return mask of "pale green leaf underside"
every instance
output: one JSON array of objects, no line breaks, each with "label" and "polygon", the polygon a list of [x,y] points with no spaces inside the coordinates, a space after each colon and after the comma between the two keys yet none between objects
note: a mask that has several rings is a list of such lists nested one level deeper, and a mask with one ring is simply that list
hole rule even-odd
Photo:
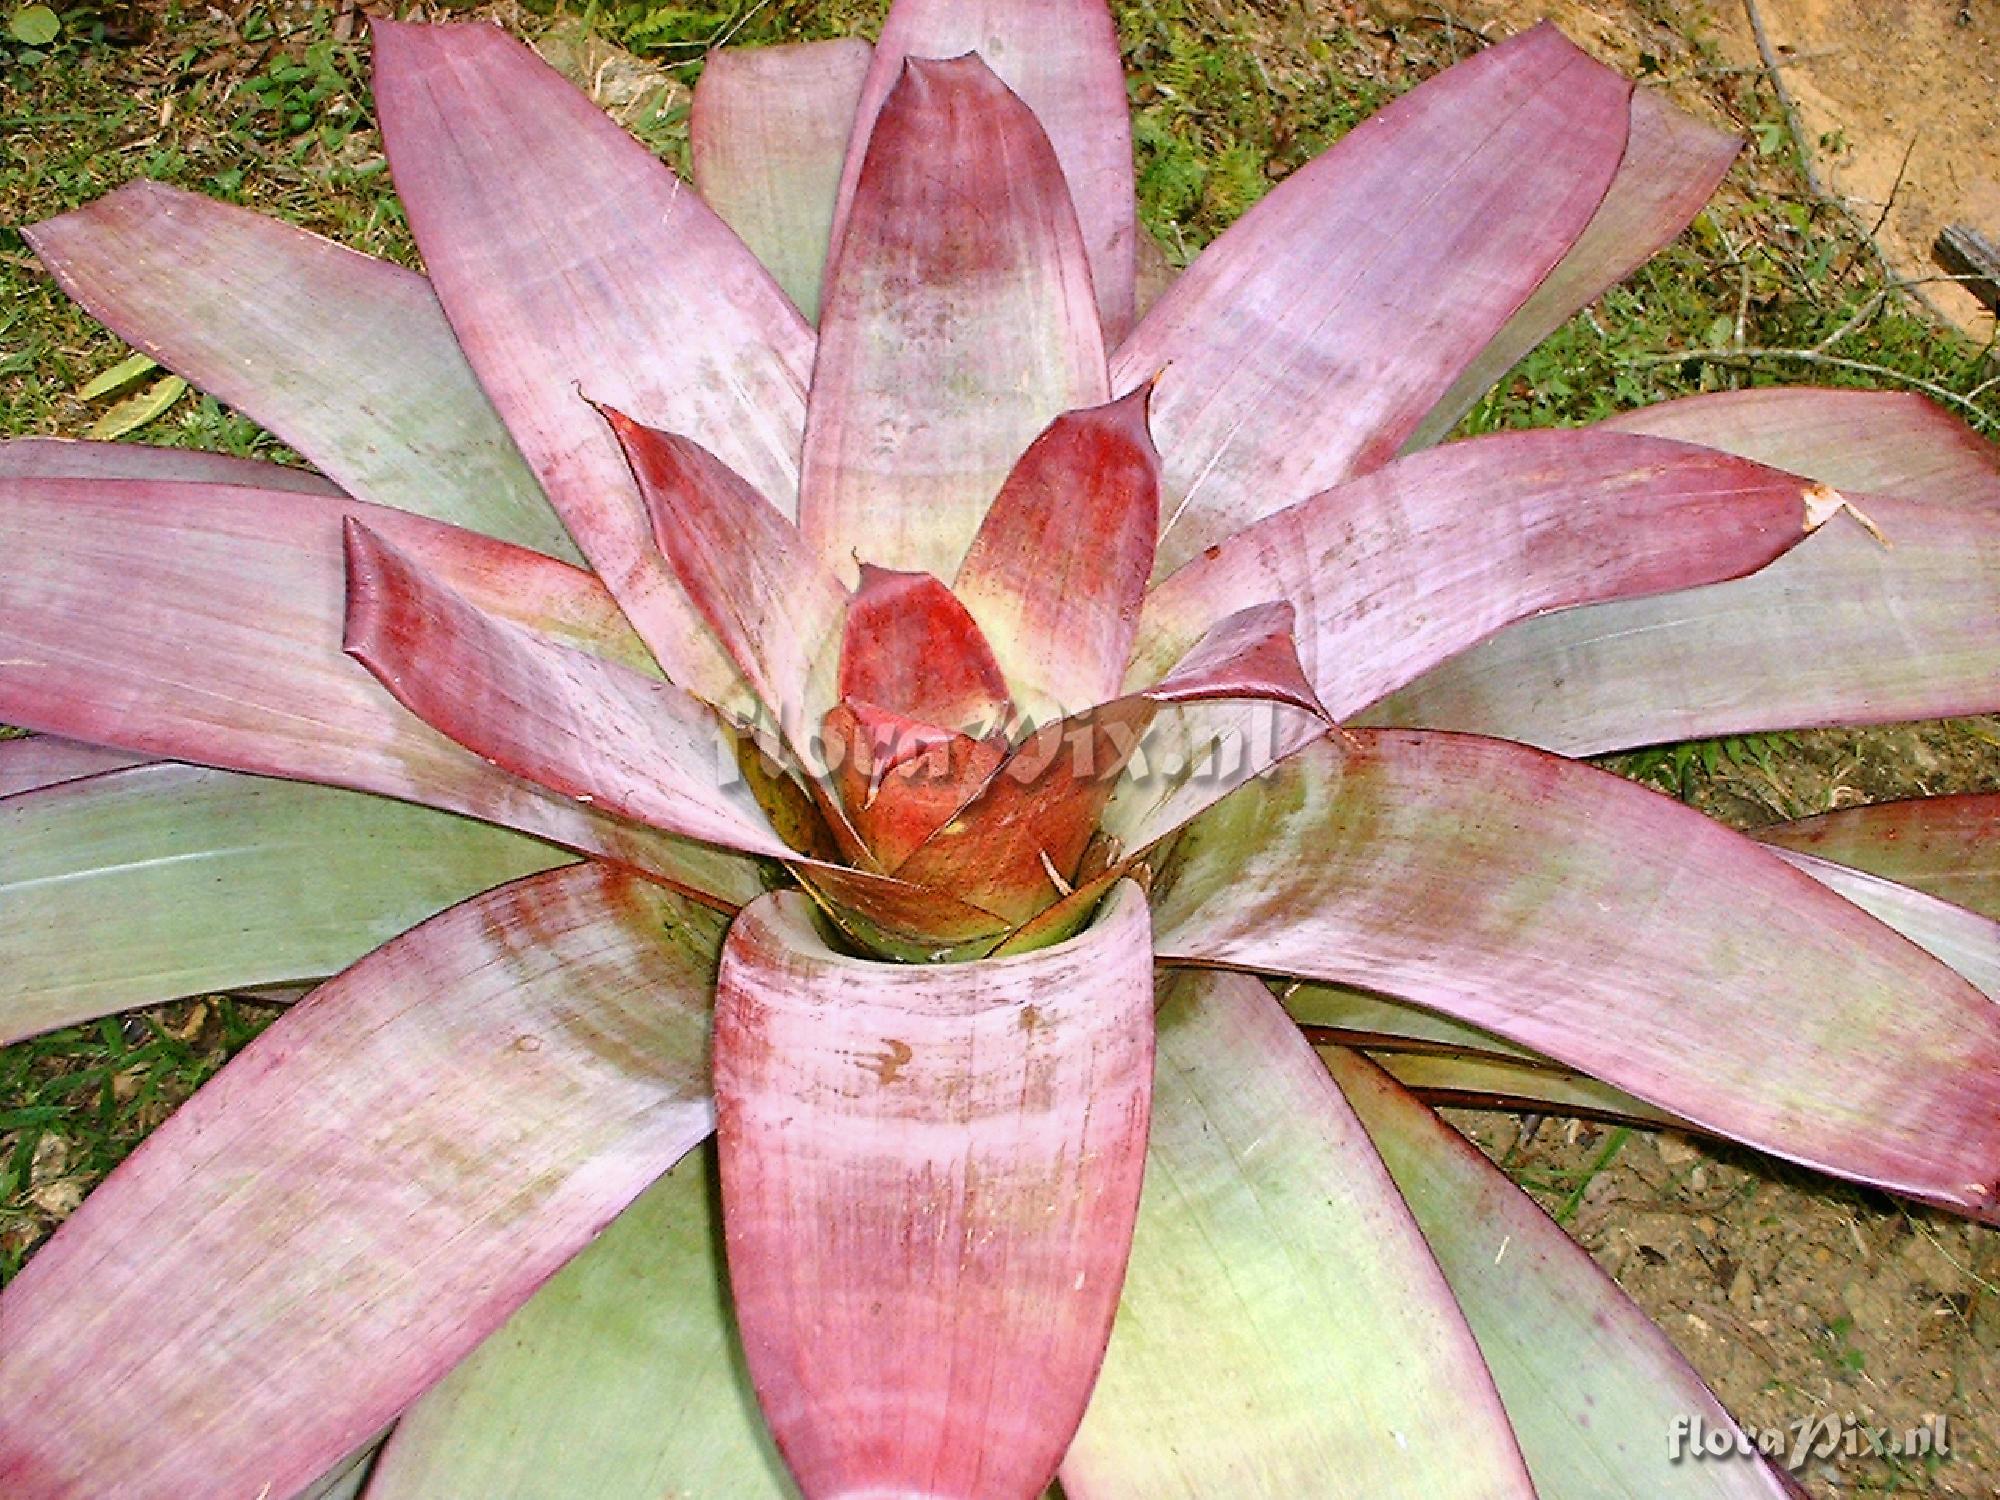
[{"label": "pale green leaf underside", "polygon": [[1071,1499],[1254,1500],[1500,1497],[1530,1492],[1475,1346],[1365,1135],[1314,1056],[1261,984],[1241,976],[1188,972],[1169,979],[1159,1017],[1159,1049],[1146,1182],[1123,1298],[1099,1385],[1060,1476]]},{"label": "pale green leaf underside", "polygon": [[31,243],[67,292],[136,348],[269,428],[356,497],[456,523],[572,561],[579,557],[463,356],[423,277],[257,214],[143,180],[30,230]]},{"label": "pale green leaf underside", "polygon": [[1327,1056],[1334,1076],[1367,1129],[1438,1261],[1494,1375],[1542,1500],[1729,1500],[1782,1495],[1773,1478],[1754,1460],[1673,1462],[1669,1442],[1678,1418],[1699,1418],[1708,1429],[1730,1430],[1729,1416],[1664,1336],[1562,1230],[1460,1137],[1353,1053],[1338,1049]]},{"label": "pale green leaf underside", "polygon": [[176,764],[140,766],[0,801],[0,1040],[10,1040],[131,1007],[191,994],[322,979],[439,910],[501,883],[563,863],[571,856],[540,841],[457,816],[365,794]]},{"label": "pale green leaf underside", "polygon": [[500,1500],[658,1500],[662,1497],[728,1497],[732,1500],[783,1500],[797,1495],[762,1422],[739,1351],[724,1278],[719,1208],[714,1195],[712,1147],[702,1147],[656,1183],[403,1419],[374,1474],[368,1500],[433,1500],[448,1495]]}]

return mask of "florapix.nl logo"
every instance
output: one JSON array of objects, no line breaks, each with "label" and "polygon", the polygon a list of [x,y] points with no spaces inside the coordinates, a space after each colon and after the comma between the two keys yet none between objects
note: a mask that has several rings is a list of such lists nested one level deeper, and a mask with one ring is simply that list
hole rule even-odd
[{"label": "florapix.nl logo", "polygon": [[1710,1461],[1761,1456],[1795,1472],[1816,1459],[1878,1457],[1904,1459],[1950,1456],[1949,1430],[1945,1416],[1933,1414],[1914,1427],[1880,1425],[1858,1415],[1830,1413],[1801,1417],[1777,1426],[1737,1426],[1724,1422],[1713,1423],[1697,1415],[1677,1416],[1669,1432],[1669,1456],[1671,1462]]}]

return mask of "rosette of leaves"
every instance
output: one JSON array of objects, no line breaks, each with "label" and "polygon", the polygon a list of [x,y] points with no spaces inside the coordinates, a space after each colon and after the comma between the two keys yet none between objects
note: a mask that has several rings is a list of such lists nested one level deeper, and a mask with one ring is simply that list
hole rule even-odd
[{"label": "rosette of leaves", "polygon": [[139,182],[27,232],[63,286],[136,348],[283,437],[313,471],[133,445],[26,440],[0,446],[0,719],[35,732],[0,749],[0,1033],[11,1038],[187,993],[316,984],[93,1194],[0,1298],[0,1489],[11,1497],[520,1496],[1274,1496],[1776,1496],[1791,1482],[1763,1464],[1669,1465],[1673,1418],[1730,1421],[1657,1329],[1419,1096],[1483,1094],[1667,1120],[1990,1222],[2000,1170],[2000,1036],[1991,889],[1938,885],[1991,820],[1982,803],[1752,840],[1568,756],[1685,737],[2000,709],[2000,472],[1987,445],[1919,400],[1763,389],[1679,401],[1589,428],[1435,442],[1518,354],[1681,230],[1736,149],[1539,27],[1416,88],[1273,191],[1175,281],[1141,269],[1125,91],[1109,15],[1098,0],[898,0],[880,38],[715,55],[695,97],[692,189],[497,28],[376,24],[376,108],[426,277],[205,199]]}]

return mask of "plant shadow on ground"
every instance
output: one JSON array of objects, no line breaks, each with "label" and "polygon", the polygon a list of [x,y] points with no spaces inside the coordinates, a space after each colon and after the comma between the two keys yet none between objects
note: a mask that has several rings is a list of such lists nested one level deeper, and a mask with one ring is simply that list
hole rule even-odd
[{"label": "plant shadow on ground", "polygon": [[[1744,1420],[1762,1428],[1825,1414],[1901,1428],[1944,1413],[1953,1455],[1929,1466],[1860,1452],[1816,1460],[1803,1477],[1816,1494],[1894,1491],[1972,1496],[2000,1493],[2000,1432],[1980,1398],[2000,1382],[2000,1236],[1723,1148],[1593,1124],[1454,1110],[1451,1116],[1539,1197],[1663,1324]],[[1467,417],[1462,431],[1573,423],[1698,390],[1797,381],[1929,389],[1990,435],[2000,428],[1988,352],[1937,328],[1891,288],[1846,216],[1802,194],[1769,88],[1756,73],[1722,67],[1682,6],[1601,6],[1629,21],[1648,80],[1753,142],[1714,205],[1676,245],[1551,338]],[[12,158],[0,175],[0,224],[18,226],[145,175],[258,208],[377,254],[416,263],[369,113],[363,31],[352,7],[237,5],[231,11],[164,6],[64,11],[57,41],[33,49],[0,37],[0,123]],[[1142,214],[1174,263],[1183,264],[1274,184],[1392,97],[1483,41],[1441,10],[1384,20],[1385,10],[1324,0],[1126,0],[1116,6],[1132,83]],[[0,1049],[0,1279],[8,1278],[93,1184],[277,1011],[252,1002],[210,996]],[[1739,827],[1895,796],[2000,787],[2000,721],[1740,737],[1608,758],[1605,763]],[[565,2],[466,9],[528,35],[659,152],[684,167],[688,90],[712,41],[764,42],[874,31],[884,7],[874,0],[691,6]],[[136,421],[141,439],[290,461],[294,457],[248,421],[199,394],[162,391],[149,371],[87,400],[78,393],[130,353],[62,298],[9,227],[0,241],[0,434],[75,434]],[[1854,364],[1742,355],[1745,350],[1806,350]]]}]

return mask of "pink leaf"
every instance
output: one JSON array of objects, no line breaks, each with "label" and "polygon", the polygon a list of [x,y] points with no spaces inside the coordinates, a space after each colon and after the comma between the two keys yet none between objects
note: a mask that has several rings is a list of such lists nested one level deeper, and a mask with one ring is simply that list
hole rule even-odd
[{"label": "pink leaf", "polygon": [[619,445],[581,394],[701,443],[787,514],[792,512],[805,385],[813,360],[813,333],[751,253],[673,173],[518,41],[491,24],[407,25],[374,20],[376,106],[396,186],[440,300],[466,356],[571,533],[673,680],[713,703],[732,697],[736,676],[660,559]]},{"label": "pink leaf", "polygon": [[1609,430],[1649,434],[1702,444],[1795,472],[1855,493],[1882,493],[1935,503],[2000,504],[2000,449],[1929,399],[1912,393],[1795,387],[1758,387],[1683,398],[1620,414],[1598,425]]},{"label": "pink leaf", "polygon": [[1987,793],[1918,798],[1843,809],[1755,830],[1756,839],[1870,872],[2000,920],[2000,794]]},{"label": "pink leaf", "polygon": [[371,1437],[487,1334],[711,1127],[706,1071],[709,989],[721,922],[715,915],[599,865],[577,865],[520,881],[450,911],[367,958],[285,1015],[141,1145],[0,1296],[0,1489],[16,1500],[184,1500],[188,1495],[290,1495]]},{"label": "pink leaf", "polygon": [[830,265],[804,448],[800,527],[825,559],[846,570],[853,555],[896,569],[952,577],[1001,484],[1036,434],[1063,411],[1102,403],[1109,393],[1085,250],[1056,156],[1030,110],[975,56],[947,62],[908,60],[876,123],[855,192],[853,212]]},{"label": "pink leaf", "polygon": [[1153,557],[1159,510],[1158,458],[1146,426],[1147,388],[1118,402],[1057,417],[1017,462],[987,514],[957,575],[953,590],[978,620],[1016,682],[1026,684],[1038,708],[1070,713],[1114,697],[1122,687]]},{"label": "pink leaf", "polygon": [[340,651],[344,609],[343,516],[355,517],[436,572],[468,600],[502,618],[617,657],[639,650],[602,587],[587,573],[532,552],[392,510],[318,497],[225,486],[72,480],[0,480],[0,527],[22,558],[0,593],[0,721],[144,754],[372,791],[475,816],[631,865],[735,906],[762,887],[753,864],[624,823],[499,771],[425,727]]},{"label": "pink leaf", "polygon": [[1984,713],[2000,709],[2000,507],[1912,501],[1857,493],[1849,498],[1880,532],[1873,535],[1851,516],[1838,516],[1786,555],[1749,577],[1656,597],[1592,604],[1525,620],[1432,670],[1368,711],[1368,721],[1495,734],[1575,756],[1674,740],[1821,725],[1872,723]]},{"label": "pink leaf", "polygon": [[693,441],[647,427],[607,407],[604,412],[622,444],[649,516],[653,539],[674,570],[685,591],[764,704],[795,740],[816,725],[832,702],[832,686],[847,591],[810,550],[794,526],[711,453]]},{"label": "pink leaf", "polygon": [[[469,526],[573,561],[575,551],[461,353],[431,290],[422,277],[267,217],[145,180],[23,231],[65,290],[125,340],[277,434],[358,498]],[[207,479],[208,474],[151,472],[132,477]]]},{"label": "pink leaf", "polygon": [[[1479,399],[1537,344],[1668,245],[1692,222],[1717,188],[1742,146],[1741,138],[1712,129],[1677,109],[1657,94],[1642,88],[1632,92],[1626,147],[1616,174],[1594,216],[1564,257],[1462,373],[1406,442],[1411,449],[1442,441]],[[1795,467],[1774,459],[1765,459],[1776,467]]]},{"label": "pink leaf", "polygon": [[1250,521],[1386,461],[1575,242],[1603,198],[1624,149],[1631,84],[1543,25],[1465,60],[1379,112],[1253,207],[1186,271],[1115,354],[1113,384],[1122,392],[1157,376],[1152,426],[1163,459],[1164,511],[1158,572],[1171,570]]},{"label": "pink leaf", "polygon": [[0,741],[0,798],[148,763],[151,758],[117,749],[70,740],[51,735],[40,735]]},{"label": "pink leaf", "polygon": [[816,322],[842,166],[873,49],[858,37],[830,41],[754,47],[721,47],[709,53],[694,90],[689,120],[692,174],[698,191],[771,272],[809,322]]},{"label": "pink leaf", "polygon": [[1325,712],[1301,666],[1296,647],[1296,613],[1291,603],[1280,601],[1246,606],[1215,621],[1164,677],[1140,695],[1155,703],[1189,703],[1228,698],[1284,704],[1324,718]]},{"label": "pink leaf", "polygon": [[1829,501],[1807,508],[1802,480],[1706,448],[1599,432],[1548,431],[1497,434],[1411,455],[1261,520],[1191,561],[1155,589],[1146,602],[1139,668],[1171,658],[1219,617],[1258,601],[1288,600],[1298,613],[1301,657],[1327,709],[1338,719],[1352,714],[1513,621],[1552,608],[1717,582],[1759,569],[1803,539],[1825,518]]},{"label": "pink leaf", "polygon": [[801,898],[779,894],[753,905],[730,931],[718,984],[714,1070],[730,1280],[751,1375],[779,1446],[807,1496],[914,1494],[1034,1495],[1050,1480],[1083,1412],[1110,1331],[1139,1195],[1152,1077],[1152,979],[1145,901],[1127,885],[1089,933],[1059,948],[976,965],[887,966],[846,959],[823,946]]},{"label": "pink leaf", "polygon": [[1136,242],[1135,189],[1127,95],[1115,23],[1103,0],[895,0],[885,21],[863,92],[841,184],[840,220],[847,219],[878,113],[897,81],[905,58],[952,58],[974,52],[1028,105],[1051,141],[1081,225],[1105,339],[1114,345],[1133,322]]},{"label": "pink leaf", "polygon": [[1365,730],[1308,747],[1189,826],[1155,891],[1159,952],[1167,958],[1292,974],[1382,991],[1491,1031],[1717,1132],[1793,1161],[1981,1217],[1995,1217],[2000,1175],[2000,1008],[1941,963],[1764,849],[1686,807],[1606,773],[1503,742],[1453,735]]},{"label": "pink leaf", "polygon": [[483,759],[560,795],[681,836],[774,858],[793,853],[770,828],[740,777],[710,708],[675,687],[482,612],[360,521],[349,521],[346,534],[347,577],[346,652],[373,673],[403,706]]},{"label": "pink leaf", "polygon": [[310,470],[198,450],[171,448],[132,443],[29,437],[0,442],[0,478],[62,478],[112,480],[124,479],[243,485],[254,488],[326,495],[341,493],[332,482]]}]

